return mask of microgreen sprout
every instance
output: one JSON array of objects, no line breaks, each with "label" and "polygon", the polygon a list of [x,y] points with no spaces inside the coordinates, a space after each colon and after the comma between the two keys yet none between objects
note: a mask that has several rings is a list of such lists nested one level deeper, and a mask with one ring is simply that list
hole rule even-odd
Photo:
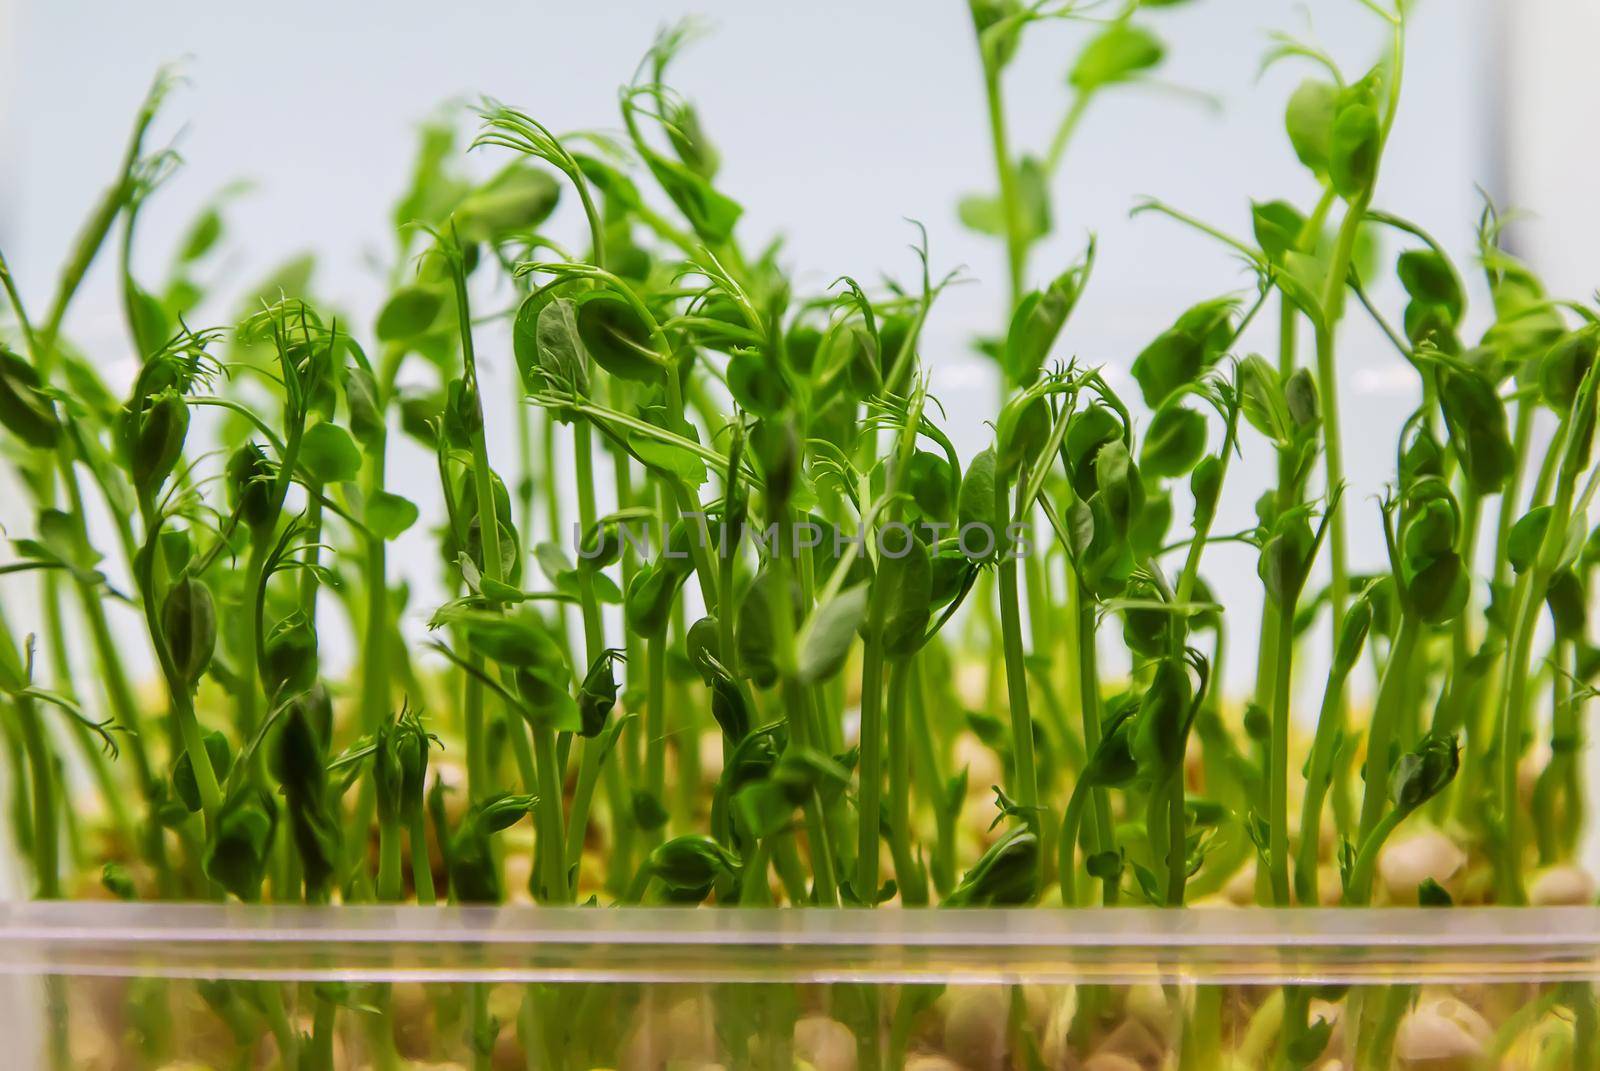
[{"label": "microgreen sprout", "polygon": [[[1102,95],[1153,78],[1169,52],[1157,30],[1175,0],[1087,4],[970,0],[996,191],[961,199],[957,218],[1003,248],[1003,313],[979,343],[1001,390],[982,451],[964,457],[925,350],[955,273],[938,268],[938,223],[916,224],[907,279],[790,273],[777,243],[756,247],[703,113],[667,80],[692,33],[665,30],[618,97],[622,134],[558,133],[532,112],[485,100],[466,154],[450,121],[430,123],[399,207],[384,300],[371,322],[336,313],[302,261],[285,265],[228,326],[198,328],[211,259],[226,242],[226,195],[202,205],[165,280],[136,271],[144,208],[166,197],[177,154],[146,145],[165,79],[140,111],[127,153],[44,308],[34,310],[0,257],[0,433],[27,524],[0,576],[40,586],[38,637],[27,604],[0,606],[0,697],[14,839],[40,898],[71,896],[84,875],[116,897],[355,904],[407,902],[950,908],[1350,904],[1552,903],[1534,870],[1573,869],[1591,797],[1582,754],[1600,660],[1586,624],[1600,542],[1590,525],[1600,391],[1600,307],[1555,296],[1501,244],[1505,217],[1486,205],[1474,254],[1489,307],[1468,310],[1478,279],[1425,227],[1385,205],[1382,167],[1400,108],[1407,10],[1361,0],[1387,45],[1367,72],[1346,72],[1315,42],[1274,36],[1266,62],[1312,68],[1287,101],[1284,145],[1315,183],[1306,203],[1255,201],[1235,228],[1150,198],[1134,203],[1142,226],[1180,224],[1220,244],[1248,279],[1211,281],[1128,354],[1079,354],[1073,319],[1097,300],[1097,239],[1057,265],[1041,265],[1074,132]],[[1345,468],[1346,320],[1368,316],[1416,391],[1378,502],[1349,492]],[[246,1048],[264,1030],[295,1065],[331,1067],[335,1016],[400,998],[328,985],[308,995],[309,1035],[275,985],[217,986],[205,998]],[[1003,90],[1022,43],[1051,22],[1082,36],[1052,139],[1036,153],[1017,150]],[[66,312],[101,248],[111,243],[134,379],[120,398],[74,345]],[[1295,985],[1255,1007],[1240,1050],[1308,1067],[1325,1055],[1333,1017]],[[1386,1066],[1409,995],[1399,987],[1338,1012],[1354,1066]],[[516,1035],[552,1061],[595,1009],[536,987],[524,994]],[[1579,986],[1539,1006],[1573,1050],[1596,1051],[1593,994]],[[1167,995],[1181,1067],[1216,1066],[1203,1040],[1206,1006]],[[488,993],[476,987],[456,1014],[480,1068],[499,1060]],[[1119,1014],[1109,994],[1087,985],[1060,1035],[1080,1046]],[[1407,865],[1414,833],[1443,841],[1460,866]],[[931,1004],[907,998],[891,1014],[902,1053]],[[1383,536],[1379,559],[1352,560],[1358,525]],[[143,622],[135,635],[112,627],[125,606]],[[1224,544],[1255,566],[1225,571]]]}]

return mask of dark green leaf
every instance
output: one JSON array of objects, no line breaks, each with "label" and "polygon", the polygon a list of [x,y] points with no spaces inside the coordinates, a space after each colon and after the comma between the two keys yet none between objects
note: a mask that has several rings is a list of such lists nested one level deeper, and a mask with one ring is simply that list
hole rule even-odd
[{"label": "dark green leaf", "polygon": [[1203,414],[1169,400],[1156,413],[1145,436],[1140,455],[1140,465],[1144,472],[1158,478],[1172,478],[1185,474],[1198,463],[1206,447],[1207,427]]},{"label": "dark green leaf", "polygon": [[577,328],[582,344],[591,356],[607,371],[622,378],[648,383],[660,382],[662,370],[652,346],[649,327],[632,304],[617,294],[606,291],[595,291],[580,297],[577,307]]},{"label": "dark green leaf", "polygon": [[862,583],[845,588],[816,606],[801,633],[801,642],[797,654],[797,677],[801,683],[809,684],[831,677],[841,669],[852,642],[865,616],[869,592],[868,584]]}]

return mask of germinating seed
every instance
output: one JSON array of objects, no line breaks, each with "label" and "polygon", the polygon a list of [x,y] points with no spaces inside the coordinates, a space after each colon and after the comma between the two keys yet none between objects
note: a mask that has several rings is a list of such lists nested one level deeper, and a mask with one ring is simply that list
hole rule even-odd
[{"label": "germinating seed", "polygon": [[[1600,310],[1554,298],[1500,243],[1502,217],[1485,207],[1474,257],[1493,299],[1487,331],[1468,338],[1462,269],[1422,227],[1381,208],[1382,166],[1400,104],[1405,7],[1361,0],[1391,39],[1370,71],[1341,73],[1314,45],[1280,37],[1269,62],[1314,61],[1286,105],[1287,145],[1323,191],[1311,203],[1255,202],[1245,240],[1161,202],[1138,207],[1212,236],[1246,261],[1257,285],[1182,310],[1131,361],[1134,399],[1065,344],[1075,307],[1093,299],[1094,244],[1068,266],[1038,264],[1067,145],[1095,100],[1161,66],[1163,0],[1096,7],[1054,138],[1039,154],[1018,149],[1008,128],[1004,76],[1035,24],[1079,15],[1070,4],[970,0],[993,146],[994,190],[961,199],[960,221],[1004,246],[1010,314],[980,346],[1005,386],[989,449],[960,458],[929,388],[920,342],[942,289],[923,232],[911,283],[798,288],[773,248],[748,246],[699,113],[666,80],[687,32],[664,32],[620,97],[624,137],[558,136],[527,111],[486,101],[470,148],[502,168],[483,183],[463,176],[453,128],[428,126],[397,220],[391,293],[373,321],[340,319],[316,299],[305,261],[284,266],[237,324],[196,331],[199,266],[225,238],[222,203],[203,205],[167,280],[135,279],[127,245],[173,161],[144,138],[169,83],[153,88],[108,199],[96,207],[50,304],[27,308],[0,258],[9,318],[0,334],[0,412],[10,469],[37,517],[3,572],[35,574],[54,624],[36,639],[14,614],[0,619],[0,672],[14,842],[41,898],[87,895],[96,880],[119,899],[872,906],[1314,905],[1591,903],[1595,886],[1574,855],[1587,805],[1585,719],[1600,663],[1587,623],[1600,531],[1590,532]],[[1059,994],[903,992],[892,1011],[859,994],[903,1066],[1014,1066],[1017,1023],[1074,1067],[1134,1067],[1181,1047],[1185,1066],[1212,1066],[1219,1008],[1144,991],[1142,1007],[1092,986]],[[1577,1067],[1598,1062],[1593,994],[1575,983],[1491,1026],[1474,1007],[1395,989],[1350,996],[1293,987],[1232,1011],[1238,1060],[1481,1061],[1545,1035]],[[1345,495],[1338,374],[1341,328],[1351,316],[1375,319],[1420,386],[1378,509]],[[848,1000],[822,1015],[772,994],[734,996],[728,1053],[835,1068],[882,1060]],[[277,992],[215,985],[205,999],[245,1046],[268,1034],[303,1066],[331,1066],[335,1008],[386,1007],[391,994],[320,986],[291,1021]],[[604,1038],[572,1039],[563,1020],[598,1014],[587,998],[531,994],[507,1012],[478,989],[434,1009],[486,1067],[509,1014],[531,1058],[608,1060]],[[67,309],[95,258],[117,260],[128,338],[143,366],[125,399],[65,335]],[[513,467],[491,467],[479,353],[512,354],[524,396]],[[1259,621],[1229,616],[1205,551],[1220,541],[1254,548],[1264,601]],[[417,608],[388,544],[419,527],[431,538],[450,598]],[[1243,452],[1277,462],[1243,532],[1218,525],[1222,491]],[[444,509],[428,518],[397,489],[390,450],[404,437],[432,456]],[[141,610],[163,697],[139,686],[104,608],[114,598]],[[718,1052],[707,1036],[678,1046],[669,1010],[640,1008],[630,1028],[639,1052]],[[358,664],[335,680],[320,655],[328,629],[352,630]],[[1382,524],[1387,558],[1352,562],[1346,533],[1353,524]],[[100,805],[66,796],[62,760],[89,767]],[[1375,230],[1398,243],[1392,265],[1362,265],[1357,240]],[[568,250],[542,230],[559,212],[582,218],[585,246]],[[1242,351],[1246,327],[1278,316],[1276,353]],[[1225,658],[1256,666],[1253,691],[1223,695]],[[1368,291],[1392,269],[1405,306],[1380,309]],[[559,448],[577,475],[576,514],[556,491]],[[422,649],[400,627],[421,609],[431,633]],[[93,686],[72,689],[72,660],[93,667]],[[1133,668],[1113,674],[1101,659],[1116,646]]]}]

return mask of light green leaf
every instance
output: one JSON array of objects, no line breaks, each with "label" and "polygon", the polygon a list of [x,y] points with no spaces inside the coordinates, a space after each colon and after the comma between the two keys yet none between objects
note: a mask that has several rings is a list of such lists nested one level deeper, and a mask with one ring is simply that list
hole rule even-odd
[{"label": "light green leaf", "polygon": [[379,491],[372,495],[366,505],[364,519],[367,528],[384,540],[393,540],[410,528],[419,517],[418,507],[409,500],[399,495],[384,491]]},{"label": "light green leaf", "polygon": [[307,429],[302,440],[299,458],[300,464],[314,481],[321,483],[336,483],[354,479],[360,471],[361,454],[350,434],[342,428],[332,423],[322,422]]}]

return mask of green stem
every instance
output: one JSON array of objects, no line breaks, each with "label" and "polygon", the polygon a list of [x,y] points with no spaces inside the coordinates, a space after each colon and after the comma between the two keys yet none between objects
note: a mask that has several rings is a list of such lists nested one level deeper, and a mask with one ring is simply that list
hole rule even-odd
[{"label": "green stem", "polygon": [[[1079,581],[1074,586],[1078,607],[1078,655],[1082,716],[1086,755],[1093,756],[1101,741],[1101,717],[1093,600]],[[1089,846],[1091,852],[1098,853],[1116,850],[1109,794],[1096,786],[1089,795],[1088,804],[1092,818]],[[1104,879],[1103,902],[1108,906],[1114,905],[1118,898],[1118,877],[1109,876]],[[1063,852],[1069,852],[1072,848],[1064,845]]]},{"label": "green stem", "polygon": [[868,636],[863,645],[860,706],[860,730],[857,869],[854,891],[862,904],[873,907],[879,886],[881,807],[883,775],[883,649],[876,636],[881,627],[884,609],[877,584],[869,611]]},{"label": "green stem", "polygon": [[222,804],[221,790],[201,733],[188,684],[181,677],[172,658],[160,619],[154,584],[154,560],[158,552],[159,526],[153,524],[140,558],[138,576],[143,609],[184,747],[190,756],[198,792],[208,828],[212,825]]},{"label": "green stem", "polygon": [[463,710],[468,787],[469,798],[474,802],[483,799],[495,792],[493,772],[487,751],[483,685],[479,677],[484,668],[482,658],[469,650],[466,656],[469,670],[464,676]]},{"label": "green stem", "polygon": [[1044,172],[1053,175],[1058,171],[1070,142],[1078,127],[1092,97],[1092,93],[1076,92],[1072,102],[1055,132],[1044,161]]},{"label": "green stem", "polygon": [[[458,247],[454,252],[451,271],[460,328],[464,373],[472,388],[478,413],[471,436],[472,466],[485,577],[503,583],[506,573],[500,541],[492,472],[489,463],[465,275]],[[554,731],[545,725],[532,725],[534,749],[533,762],[539,797],[536,813],[539,836],[538,858],[543,866],[542,884],[546,894],[558,903],[566,899],[566,880],[561,780],[556,763]],[[509,736],[526,779],[529,764],[520,716],[507,710]],[[501,666],[503,678],[511,676]]]},{"label": "green stem", "polygon": [[1569,769],[1573,764],[1573,744],[1579,731],[1569,674],[1573,672],[1571,642],[1559,636],[1550,653],[1551,721],[1550,734],[1551,756],[1536,780],[1531,805],[1535,838],[1540,866],[1549,866],[1561,861],[1567,839],[1564,835],[1567,829],[1580,824],[1576,798],[1568,799],[1564,813],[1573,819],[1564,822],[1557,810],[1558,797],[1569,782]]},{"label": "green stem", "polygon": [[948,893],[955,883],[956,849],[956,809],[945,805],[946,780],[935,743],[935,709],[926,678],[929,660],[919,656],[913,660],[914,675],[911,681],[910,708],[920,713],[920,725],[910,735],[915,749],[916,775],[923,785],[923,795],[932,805],[936,828],[936,839],[932,854],[932,873],[934,888],[942,895]]},{"label": "green stem", "polygon": [[394,819],[386,820],[379,818],[379,862],[376,883],[376,897],[381,902],[399,902],[402,898],[402,875],[401,866],[402,858],[400,822]]},{"label": "green stem", "polygon": [[[773,588],[779,594],[769,600],[773,631],[774,661],[779,670],[782,698],[790,735],[790,747],[812,747],[811,716],[806,689],[797,681],[796,627],[789,598],[785,597],[791,586],[791,556],[794,552],[794,540],[780,535],[778,550],[771,558]],[[837,906],[839,902],[831,841],[819,794],[814,788],[802,806],[815,882],[814,899],[820,906]],[[793,532],[792,517],[788,508],[780,508],[772,519],[778,524],[780,533]],[[784,858],[780,854],[780,875]]]},{"label": "green stem", "polygon": [[647,791],[660,803],[665,804],[666,759],[667,749],[666,696],[666,639],[664,631],[646,637],[647,684],[646,715],[646,750],[645,783]]},{"label": "green stem", "polygon": [[[1536,566],[1520,580],[1513,602],[1512,628],[1506,653],[1508,674],[1501,711],[1499,738],[1500,779],[1499,788],[1501,847],[1499,863],[1496,868],[1496,895],[1502,904],[1517,905],[1527,902],[1522,875],[1522,818],[1519,802],[1519,761],[1522,755],[1530,668],[1529,656],[1543,593],[1549,585],[1549,574]],[[1551,525],[1562,524],[1564,519],[1551,517]]]},{"label": "green stem", "polygon": [[243,590],[248,593],[249,607],[242,616],[243,637],[241,641],[237,699],[237,727],[241,739],[250,739],[256,734],[260,718],[259,689],[260,653],[262,642],[262,605],[255,595],[263,587],[261,582],[272,539],[271,528],[250,532],[250,551],[247,561]]},{"label": "green stem", "polygon": [[[1315,335],[1317,386],[1321,407],[1327,489],[1330,495],[1344,483],[1344,471],[1335,348],[1335,331],[1342,316],[1346,283],[1351,267],[1357,237],[1370,200],[1368,195],[1350,203],[1339,228],[1321,302],[1322,316],[1316,324]],[[1333,643],[1337,643],[1349,599],[1349,577],[1346,532],[1343,513],[1336,511],[1329,521],[1328,535],[1330,562],[1329,606]]]},{"label": "green stem", "polygon": [[433,906],[436,901],[436,894],[429,851],[425,812],[421,807],[408,819],[412,880],[417,902],[420,906]]},{"label": "green stem", "polygon": [[1082,813],[1085,802],[1091,799],[1091,793],[1084,790],[1084,782],[1080,780],[1071,793],[1064,813],[1060,834],[1058,870],[1063,906],[1071,908],[1080,906],[1076,889],[1076,852]]},{"label": "green stem", "polygon": [[[389,670],[390,656],[388,645],[389,623],[386,544],[381,538],[373,537],[366,541],[365,579],[366,611],[362,641],[361,706],[364,732],[375,732],[387,715],[390,698]],[[368,499],[385,489],[385,442],[381,438],[368,449]]]},{"label": "green stem", "polygon": [[1290,903],[1288,804],[1288,760],[1290,725],[1290,704],[1294,635],[1294,600],[1293,595],[1277,606],[1278,633],[1271,734],[1269,793],[1269,861],[1270,883],[1275,906],[1287,907]]},{"label": "green stem", "polygon": [[1188,870],[1187,833],[1183,768],[1181,762],[1167,779],[1166,790],[1168,841],[1166,859],[1167,866],[1166,903],[1167,907],[1181,907],[1184,902]]},{"label": "green stem", "polygon": [[1388,838],[1410,812],[1396,808],[1387,812],[1363,839],[1350,874],[1347,904],[1364,905],[1370,902],[1374,872],[1379,852]]},{"label": "green stem", "polygon": [[[1381,680],[1369,723],[1364,770],[1364,792],[1358,827],[1358,844],[1365,845],[1380,823],[1388,798],[1390,749],[1401,712],[1401,701],[1409,677],[1414,671],[1413,662],[1420,637],[1420,625],[1410,613],[1403,613]],[[1350,901],[1362,904],[1364,895]]]},{"label": "green stem", "polygon": [[[597,519],[592,451],[592,430],[586,421],[574,421],[573,426],[574,452],[580,532],[579,539],[585,538],[595,525]],[[595,593],[592,570],[581,566],[577,571],[585,644],[586,664],[592,665],[606,647],[599,602]]]},{"label": "green stem", "polygon": [[[96,656],[96,666],[104,686],[110,710],[118,722],[128,730],[126,746],[132,756],[142,791],[147,799],[153,799],[155,786],[146,744],[141,734],[142,716],[127,675],[118,645],[113,637],[105,612],[101,592],[85,581],[75,576],[75,584]],[[60,472],[70,507],[68,514],[74,529],[74,535],[81,545],[89,546],[89,539],[83,495],[70,457],[64,445],[58,456]]]},{"label": "green stem", "polygon": [[1035,764],[1033,734],[1021,626],[1016,560],[1006,536],[1011,524],[1010,485],[997,474],[995,482],[995,507],[998,579],[1002,642],[1011,719],[1014,762],[1012,789],[1020,806],[1032,809],[1038,806],[1038,784]]},{"label": "green stem", "polygon": [[908,691],[917,672],[915,656],[896,659],[889,667],[887,710],[888,718],[888,769],[891,848],[902,905],[909,907],[924,906],[929,902],[926,875],[912,851],[911,809],[911,760]]},{"label": "green stem", "polygon": [[1302,907],[1318,904],[1317,869],[1320,860],[1321,824],[1323,805],[1332,777],[1336,746],[1342,726],[1343,694],[1350,666],[1335,665],[1330,670],[1324,692],[1308,765],[1302,808],[1295,871],[1295,893]]},{"label": "green stem", "polygon": [[[545,897],[552,902],[561,903],[570,899],[565,861],[564,834],[562,822],[562,780],[556,754],[555,731],[546,725],[533,725],[532,730],[535,767],[540,804],[536,807],[540,840],[538,858],[543,867],[542,882]],[[521,727],[514,725],[512,731],[513,739],[521,739]]]},{"label": "green stem", "polygon": [[1011,298],[1007,309],[1014,309],[1021,298],[1025,284],[1026,239],[1024,235],[1020,201],[1017,194],[1015,173],[1010,156],[1000,71],[985,63],[984,83],[992,151],[997,175],[1007,250],[1007,264]]},{"label": "green stem", "polygon": [[62,895],[60,872],[60,834],[58,822],[57,780],[54,754],[47,741],[47,734],[37,704],[31,699],[20,697],[15,702],[31,772],[30,783],[32,791],[32,843],[34,847],[34,867],[38,899],[60,899]]},{"label": "green stem", "polygon": [[575,872],[581,860],[588,827],[588,820],[596,787],[600,775],[602,736],[582,739],[578,777],[569,814],[566,838],[566,865],[569,872]]},{"label": "green stem", "polygon": [[758,839],[756,845],[745,863],[739,886],[739,905],[744,906],[766,906],[771,904],[771,892],[768,880],[772,837]]}]

